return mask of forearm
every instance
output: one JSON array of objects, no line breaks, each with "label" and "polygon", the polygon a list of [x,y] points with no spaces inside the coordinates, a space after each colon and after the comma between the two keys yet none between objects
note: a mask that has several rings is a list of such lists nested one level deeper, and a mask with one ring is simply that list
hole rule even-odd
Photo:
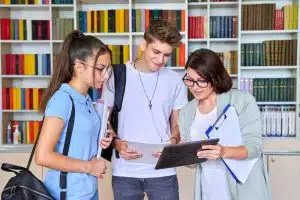
[{"label": "forearm", "polygon": [[53,152],[43,156],[45,158],[36,159],[37,164],[51,169],[55,169],[61,171],[71,172],[84,173],[89,173],[91,169],[89,161],[85,161],[77,159],[74,159],[63,155],[56,152]]},{"label": "forearm", "polygon": [[172,128],[171,131],[171,142],[172,144],[176,144],[180,142],[180,133],[178,125],[177,126]]},{"label": "forearm", "polygon": [[238,146],[236,147],[224,147],[224,153],[222,157],[225,158],[240,160],[243,160],[247,158],[248,156],[248,149],[244,146]]}]

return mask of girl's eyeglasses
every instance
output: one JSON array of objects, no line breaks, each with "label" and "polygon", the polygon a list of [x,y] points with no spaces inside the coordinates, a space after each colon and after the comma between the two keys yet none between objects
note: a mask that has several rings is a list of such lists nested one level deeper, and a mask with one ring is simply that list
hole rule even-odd
[{"label": "girl's eyeglasses", "polygon": [[189,87],[193,87],[195,83],[198,87],[202,88],[206,88],[208,86],[208,82],[204,80],[193,80],[189,78],[185,77],[188,75],[186,74],[185,74],[182,80],[183,80],[184,84]]},{"label": "girl's eyeglasses", "polygon": [[[93,68],[101,74],[104,75],[107,73],[111,73],[112,67],[112,65],[110,64],[106,66],[101,64],[97,64],[94,66],[92,66],[82,62],[77,62],[79,63],[89,67],[92,67]],[[74,65],[76,64],[75,62]],[[98,66],[100,67],[97,67]]]}]

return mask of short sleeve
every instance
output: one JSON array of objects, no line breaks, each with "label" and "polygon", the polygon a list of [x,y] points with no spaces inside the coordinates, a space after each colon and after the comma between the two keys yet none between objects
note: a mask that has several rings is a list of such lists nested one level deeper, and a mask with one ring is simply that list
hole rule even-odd
[{"label": "short sleeve", "polygon": [[184,85],[182,81],[178,81],[177,86],[176,84],[175,92],[174,101],[173,110],[178,110],[182,108],[182,107],[188,103],[187,96],[187,89],[185,85]]},{"label": "short sleeve", "polygon": [[58,90],[58,91],[54,93],[54,94],[49,100],[46,107],[45,113],[45,117],[58,117],[62,119],[63,119],[65,124],[68,122],[70,114],[71,108],[71,101],[67,93],[63,92]]}]

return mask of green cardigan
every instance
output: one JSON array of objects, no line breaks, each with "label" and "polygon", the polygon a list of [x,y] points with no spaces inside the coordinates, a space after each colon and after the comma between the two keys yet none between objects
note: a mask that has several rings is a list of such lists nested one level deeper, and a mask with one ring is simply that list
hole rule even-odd
[{"label": "green cardigan", "polygon": [[[263,157],[263,141],[262,136],[261,115],[254,97],[247,93],[236,90],[231,90],[229,92],[217,95],[217,112],[219,116],[226,105],[229,104],[235,108],[238,116],[243,139],[243,144],[248,150],[248,158],[259,158],[252,170],[245,184],[236,183],[235,179],[231,176],[230,172],[226,169],[226,173],[231,196],[231,200],[270,200],[271,197],[267,172]],[[179,127],[182,141],[190,141],[190,129],[197,109],[198,101],[194,99],[181,109],[179,116]],[[201,168],[198,166],[196,171],[195,190],[195,200],[201,200],[200,177]]]}]

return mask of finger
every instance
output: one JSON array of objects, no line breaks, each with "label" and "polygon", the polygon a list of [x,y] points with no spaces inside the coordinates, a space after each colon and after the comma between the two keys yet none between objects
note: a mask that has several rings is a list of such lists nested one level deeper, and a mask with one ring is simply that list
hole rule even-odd
[{"label": "finger", "polygon": [[202,155],[197,155],[198,158],[204,158],[211,159],[215,159],[219,158],[219,156],[214,154],[200,154]]},{"label": "finger", "polygon": [[100,141],[109,142],[110,142],[112,138],[110,137],[105,137]]},{"label": "finger", "polygon": [[202,155],[209,154],[216,155],[220,155],[220,151],[218,150],[206,150],[204,151],[200,151],[196,154]]},{"label": "finger", "polygon": [[217,145],[204,145],[203,144],[202,149],[217,149],[220,147]]},{"label": "finger", "polygon": [[130,147],[126,149],[126,152],[129,153],[133,153],[137,152],[136,149],[132,148],[130,148]]}]

